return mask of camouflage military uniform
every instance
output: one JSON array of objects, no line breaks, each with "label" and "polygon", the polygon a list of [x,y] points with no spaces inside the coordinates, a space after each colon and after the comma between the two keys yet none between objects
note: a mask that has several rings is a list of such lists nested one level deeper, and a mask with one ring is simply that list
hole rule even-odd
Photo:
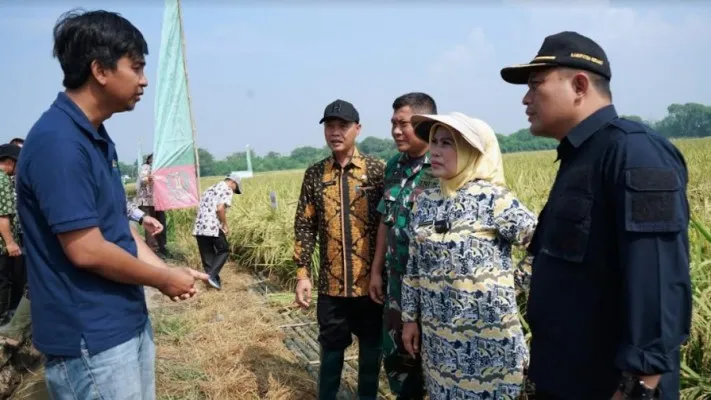
[{"label": "camouflage military uniform", "polygon": [[[24,271],[23,256],[11,257],[8,252],[7,245],[4,239],[0,238],[0,315],[9,311],[16,307],[21,298],[19,290],[25,291],[26,278],[24,278]],[[10,219],[10,228],[12,237],[15,243],[21,246],[21,230],[16,208],[16,193],[14,189],[14,178],[0,170],[0,216]]]},{"label": "camouflage military uniform", "polygon": [[401,286],[408,259],[409,240],[407,234],[411,211],[415,198],[427,187],[437,183],[437,179],[431,176],[428,154],[415,160],[403,153],[394,157],[387,163],[384,180],[384,195],[377,209],[383,216],[383,221],[388,227],[384,274],[384,284],[386,288],[386,297],[384,307],[383,342],[383,360],[391,391],[397,395],[399,399],[421,399],[425,391],[420,359],[414,359],[405,352],[402,340],[401,303]]}]

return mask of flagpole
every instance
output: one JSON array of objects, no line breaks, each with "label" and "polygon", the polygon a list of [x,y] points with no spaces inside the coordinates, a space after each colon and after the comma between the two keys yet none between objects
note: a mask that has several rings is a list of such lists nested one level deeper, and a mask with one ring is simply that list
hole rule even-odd
[{"label": "flagpole", "polygon": [[182,9],[180,0],[176,0],[177,6],[181,41],[181,45],[183,56],[184,75],[186,83],[186,91],[188,99],[188,106],[191,123],[193,139],[193,146],[195,162],[196,174],[197,179],[196,183],[198,191],[197,196],[199,201],[202,195],[199,162],[199,158],[196,137],[196,130],[195,121],[193,115],[187,66],[187,56],[184,31],[183,26]]}]

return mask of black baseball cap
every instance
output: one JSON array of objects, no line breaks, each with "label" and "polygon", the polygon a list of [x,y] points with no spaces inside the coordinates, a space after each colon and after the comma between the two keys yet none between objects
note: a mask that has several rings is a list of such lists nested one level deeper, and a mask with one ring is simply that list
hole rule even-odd
[{"label": "black baseball cap", "polygon": [[9,158],[13,159],[17,161],[21,150],[20,146],[13,144],[2,144],[0,147],[0,159]]},{"label": "black baseball cap", "polygon": [[319,124],[323,123],[326,119],[333,118],[337,118],[348,122],[352,122],[359,123],[359,114],[355,107],[349,102],[339,99],[338,99],[331,103],[325,108],[323,118],[319,122]]},{"label": "black baseball cap", "polygon": [[611,71],[609,61],[603,49],[592,39],[573,31],[565,31],[546,37],[537,55],[527,64],[520,64],[506,67],[501,70],[501,76],[506,82],[514,84],[527,84],[531,73],[542,68],[559,67],[567,67],[589,71],[611,80]]}]

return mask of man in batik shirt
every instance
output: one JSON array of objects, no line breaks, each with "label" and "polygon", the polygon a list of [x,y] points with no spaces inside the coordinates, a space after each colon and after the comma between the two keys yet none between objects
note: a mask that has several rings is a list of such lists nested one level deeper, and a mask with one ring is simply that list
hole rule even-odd
[{"label": "man in batik shirt", "polygon": [[412,114],[436,114],[436,104],[431,97],[423,93],[410,93],[399,97],[393,102],[392,135],[400,153],[388,161],[385,171],[384,194],[378,206],[378,210],[382,215],[369,292],[373,300],[384,305],[383,342],[383,361],[391,391],[400,399],[422,399],[424,395],[424,384],[420,358],[414,359],[405,351],[402,339],[401,300],[401,285],[408,259],[409,242],[407,233],[411,211],[415,198],[424,188],[437,182],[431,175],[428,153],[428,143],[418,138],[410,121]]},{"label": "man in batik shirt", "polygon": [[311,302],[312,272],[311,258],[317,244],[319,249],[317,315],[319,327],[320,361],[318,400],[335,400],[340,386],[345,350],[352,342],[352,335],[358,336],[358,398],[362,400],[375,400],[378,392],[381,355],[382,307],[369,298],[368,291],[372,261],[374,256],[379,218],[376,208],[382,196],[384,163],[373,156],[362,154],[358,151],[355,141],[361,130],[359,113],[351,103],[340,99],[328,105],[320,122],[324,125],[324,135],[332,155],[310,166],[304,176],[295,218],[295,249],[294,260],[297,266],[296,302],[303,308],[308,308]]},{"label": "man in batik shirt", "polygon": [[196,239],[204,270],[209,276],[208,283],[215,289],[221,290],[221,280],[219,275],[229,256],[229,244],[227,238],[229,230],[227,220],[227,210],[231,207],[233,194],[243,194],[239,173],[233,172],[222,181],[210,186],[202,195],[192,233]]}]

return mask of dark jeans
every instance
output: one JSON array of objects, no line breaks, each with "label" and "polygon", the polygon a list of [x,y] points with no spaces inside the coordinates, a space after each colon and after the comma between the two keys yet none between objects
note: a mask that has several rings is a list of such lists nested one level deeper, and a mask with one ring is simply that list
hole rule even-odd
[{"label": "dark jeans", "polygon": [[24,260],[24,256],[12,257],[6,254],[0,256],[0,316],[8,311],[16,309],[24,293],[26,282],[27,281]]},{"label": "dark jeans", "polygon": [[221,230],[218,237],[204,236],[196,236],[198,246],[204,271],[219,283],[220,282],[219,273],[229,257],[229,246],[225,235]]},{"label": "dark jeans", "polygon": [[166,221],[166,216],[165,211],[158,211],[152,206],[141,206],[138,208],[148,215],[158,220],[164,227],[163,231],[154,236],[151,235],[146,232],[145,237],[146,244],[158,255],[167,256],[166,248],[167,238],[166,234],[167,230]]}]

